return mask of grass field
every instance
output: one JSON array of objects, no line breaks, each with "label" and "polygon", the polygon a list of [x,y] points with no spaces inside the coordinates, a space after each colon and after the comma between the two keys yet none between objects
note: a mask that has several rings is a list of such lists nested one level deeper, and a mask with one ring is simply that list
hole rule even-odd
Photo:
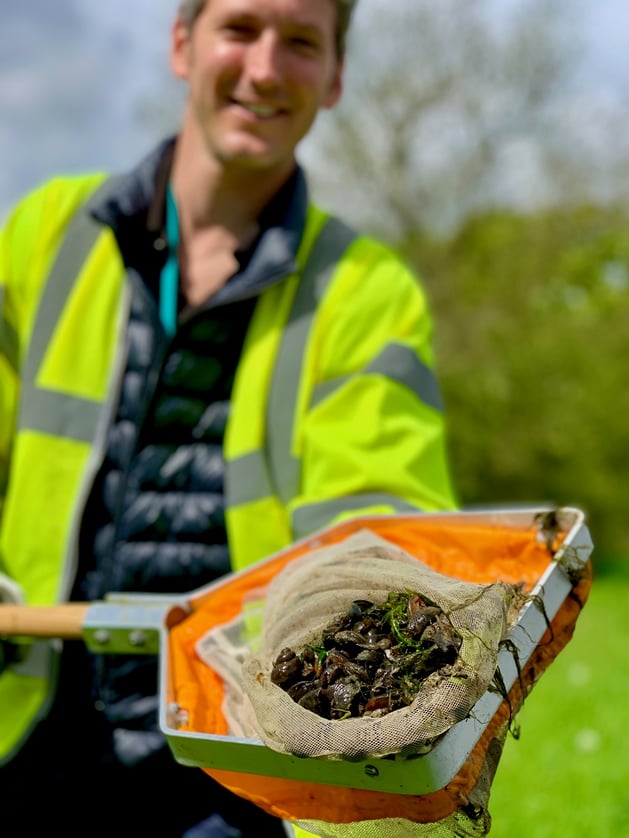
[{"label": "grass field", "polygon": [[629,574],[618,574],[595,577],[588,601],[578,620],[573,639],[542,676],[519,713],[520,739],[508,737],[493,785],[489,806],[492,817],[491,838],[629,838]]}]

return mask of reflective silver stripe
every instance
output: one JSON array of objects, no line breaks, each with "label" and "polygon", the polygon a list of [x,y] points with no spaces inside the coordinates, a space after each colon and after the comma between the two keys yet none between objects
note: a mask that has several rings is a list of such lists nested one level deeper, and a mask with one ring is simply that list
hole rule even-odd
[{"label": "reflective silver stripe", "polygon": [[21,428],[78,441],[89,443],[93,441],[96,428],[102,412],[102,404],[95,402],[39,388],[29,388],[24,391],[22,406]]},{"label": "reflective silver stripe", "polygon": [[226,482],[226,506],[232,507],[258,500],[272,495],[273,491],[269,481],[269,471],[263,453],[259,451],[255,451],[228,462],[226,466],[229,472],[229,478]]},{"label": "reflective silver stripe", "polygon": [[17,674],[23,676],[32,677],[49,678],[51,674],[53,648],[50,641],[46,640],[38,641],[32,643],[24,660],[12,664],[10,668]]},{"label": "reflective silver stripe", "polygon": [[4,355],[12,369],[17,370],[18,366],[19,350],[19,343],[17,333],[13,327],[2,314],[3,308],[3,302],[5,293],[4,288],[0,288],[0,354]]},{"label": "reflective silver stripe", "polygon": [[[439,411],[443,411],[443,404],[437,379],[432,369],[423,363],[411,349],[401,344],[393,343],[388,345],[378,357],[368,365],[363,374],[381,374],[410,388],[422,402]],[[314,391],[312,405],[318,404],[350,380],[350,375],[318,386]]]},{"label": "reflective silver stripe", "polygon": [[[25,364],[21,402],[18,422],[21,429],[29,429],[77,440],[90,441],[94,439],[100,414],[99,405],[95,402],[50,391],[36,386],[36,380],[38,372],[74,285],[88,256],[104,228],[82,207],[72,218],[47,280],[38,309]],[[97,192],[111,186],[106,182]]]},{"label": "reflective silver stripe", "polygon": [[291,442],[295,419],[296,405],[305,348],[315,311],[344,253],[356,237],[356,233],[338,219],[330,218],[325,224],[314,244],[307,260],[288,321],[284,330],[270,392],[267,416],[267,434],[270,472],[275,482],[275,491],[285,504],[298,493],[300,482],[300,462],[291,456]]},{"label": "reflective silver stripe", "polygon": [[305,537],[316,531],[329,525],[334,518],[342,513],[378,506],[388,506],[394,513],[420,512],[421,510],[393,495],[373,493],[347,496],[302,507],[294,512],[292,517],[293,531],[295,538]]},{"label": "reflective silver stripe", "polygon": [[421,401],[439,411],[444,410],[439,386],[433,370],[425,364],[421,360],[410,348],[400,344],[391,343],[384,350],[366,369],[366,373],[381,374],[409,387],[418,397]]}]

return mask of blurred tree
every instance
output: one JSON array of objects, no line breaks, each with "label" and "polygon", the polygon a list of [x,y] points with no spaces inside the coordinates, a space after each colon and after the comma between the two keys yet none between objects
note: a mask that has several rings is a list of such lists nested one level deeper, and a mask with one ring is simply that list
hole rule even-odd
[{"label": "blurred tree", "polygon": [[420,251],[438,325],[436,339],[441,381],[449,420],[452,468],[462,504],[546,503],[575,505],[587,512],[600,566],[629,553],[629,450],[625,420],[629,412],[629,332],[626,327],[629,311],[629,215],[610,208],[584,207],[523,215],[496,213],[469,220],[452,240],[431,245],[423,241]]},{"label": "blurred tree", "polygon": [[321,116],[315,132],[304,144],[301,155],[310,172],[316,196],[334,208],[340,207],[365,227],[402,245],[421,231],[451,232],[469,215],[489,206],[531,207],[590,198],[594,186],[589,177],[588,151],[574,134],[572,122],[564,120],[563,108],[580,54],[578,16],[570,14],[573,0],[532,0],[506,4],[488,0],[364,0],[358,6],[350,40],[345,93],[338,108]]}]

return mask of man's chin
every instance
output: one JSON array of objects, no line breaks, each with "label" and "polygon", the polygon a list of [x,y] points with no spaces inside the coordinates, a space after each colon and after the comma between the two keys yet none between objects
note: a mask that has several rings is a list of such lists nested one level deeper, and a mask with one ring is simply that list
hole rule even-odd
[{"label": "man's chin", "polygon": [[232,168],[240,168],[244,170],[261,171],[282,167],[290,162],[292,155],[288,154],[280,154],[274,149],[265,146],[248,144],[249,145],[236,145],[223,149],[218,158],[224,166]]}]

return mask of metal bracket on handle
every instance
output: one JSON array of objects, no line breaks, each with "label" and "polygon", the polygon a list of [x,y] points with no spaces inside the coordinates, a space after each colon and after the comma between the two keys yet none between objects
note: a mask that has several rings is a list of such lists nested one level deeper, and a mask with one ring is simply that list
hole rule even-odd
[{"label": "metal bracket on handle", "polygon": [[159,654],[161,634],[163,630],[169,629],[190,613],[190,607],[185,599],[175,600],[171,597],[157,597],[153,595],[129,595],[116,594],[107,596],[106,601],[90,604],[82,625],[82,635],[88,650],[99,653],[148,654]]}]

